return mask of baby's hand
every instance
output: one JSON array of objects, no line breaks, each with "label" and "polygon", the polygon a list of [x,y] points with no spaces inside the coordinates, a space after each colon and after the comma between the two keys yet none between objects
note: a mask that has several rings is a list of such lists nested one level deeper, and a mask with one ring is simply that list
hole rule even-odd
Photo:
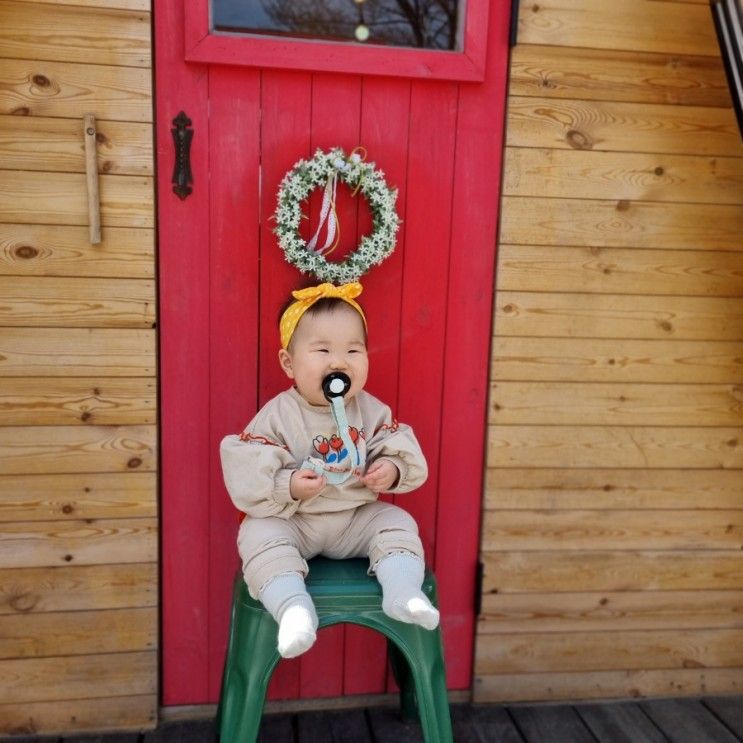
[{"label": "baby's hand", "polygon": [[375,493],[379,493],[387,491],[395,485],[399,477],[399,469],[390,461],[385,459],[381,459],[371,465],[364,476],[359,480],[367,487]]},{"label": "baby's hand", "polygon": [[327,481],[324,476],[317,475],[314,471],[307,469],[301,469],[294,472],[291,477],[289,487],[291,497],[296,500],[302,501],[310,499],[321,492],[325,486]]}]

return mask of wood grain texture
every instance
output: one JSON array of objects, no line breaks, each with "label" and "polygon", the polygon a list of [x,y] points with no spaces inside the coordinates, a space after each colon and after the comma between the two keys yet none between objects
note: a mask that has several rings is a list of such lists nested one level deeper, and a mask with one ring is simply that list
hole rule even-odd
[{"label": "wood grain texture", "polygon": [[148,229],[109,227],[103,232],[101,244],[89,245],[87,227],[33,224],[0,223],[0,275],[46,277],[96,277],[153,279],[155,274],[154,255],[154,230]]},{"label": "wood grain texture", "polygon": [[634,153],[571,151],[551,148],[509,147],[506,151],[504,194],[512,196],[532,196],[558,198],[568,192],[572,198],[593,199],[599,198],[682,203],[743,204],[743,158],[725,157],[707,157]]},{"label": "wood grain texture", "polygon": [[84,611],[114,609],[123,609],[129,607],[156,607],[158,603],[158,567],[156,563],[141,562],[97,565],[51,566],[23,568],[0,568],[0,614],[26,616],[35,613]]},{"label": "wood grain texture", "polygon": [[519,42],[526,44],[542,44],[573,47],[620,49],[636,52],[654,52],[687,55],[701,55],[717,57],[720,53],[707,7],[684,3],[658,3],[651,0],[623,0],[621,5],[608,0],[596,0],[590,3],[583,0],[548,0],[544,2],[521,5],[518,22]]},{"label": "wood grain texture", "polygon": [[549,382],[497,382],[492,384],[489,402],[489,420],[490,424],[573,425],[643,425],[650,421],[659,426],[735,426],[740,424],[743,411],[743,385],[688,385],[684,384],[662,385]]},{"label": "wood grain texture", "polygon": [[743,480],[739,471],[674,469],[670,470],[624,469],[553,469],[545,468],[515,469],[488,469],[484,507],[489,510],[504,509],[537,509],[554,511],[560,509],[736,509],[743,503]]},{"label": "wood grain texture", "polygon": [[501,241],[514,244],[681,249],[699,250],[702,245],[711,245],[714,250],[740,250],[740,236],[743,225],[743,210],[733,205],[685,204],[635,201],[503,196],[504,211],[501,226]]},{"label": "wood grain texture", "polygon": [[501,245],[499,259],[499,284],[503,290],[540,292],[561,291],[579,293],[623,293],[657,295],[740,297],[743,278],[743,252],[703,250],[661,250],[629,248],[569,247],[510,245]]},{"label": "wood grain texture", "polygon": [[155,286],[153,281],[137,279],[32,277],[0,277],[0,294],[5,298],[0,313],[0,326],[23,327],[28,326],[61,327],[152,328],[155,321]]},{"label": "wood grain texture", "polygon": [[602,294],[534,293],[501,291],[497,299],[495,311],[495,334],[503,336],[530,336],[635,339],[668,339],[714,341],[740,341],[740,326],[743,322],[743,306],[738,298],[612,295]]},{"label": "wood grain texture", "polygon": [[[25,222],[37,224],[48,224],[87,225],[88,218],[85,175],[74,173],[44,173],[40,172],[0,170],[0,222]],[[154,186],[152,178],[135,176],[112,176],[104,175],[99,178],[101,221],[104,228],[108,226],[153,228],[154,224]]]},{"label": "wood grain texture", "polygon": [[17,705],[52,700],[86,700],[120,696],[124,697],[157,694],[157,651],[139,651],[137,652],[93,655],[85,656],[83,663],[79,656],[64,656],[53,658],[35,658],[7,660],[3,662],[3,673],[0,679],[0,696],[6,704],[12,703]]},{"label": "wood grain texture", "polygon": [[150,14],[146,12],[121,10],[99,7],[80,7],[68,5],[52,5],[6,0],[0,6],[0,57],[138,67],[151,68]]},{"label": "wood grain texture", "polygon": [[[686,631],[682,630],[621,632],[615,631],[581,633],[580,640],[570,633],[484,635],[478,640],[477,674],[508,673],[623,670],[703,668],[729,668],[743,665],[743,629],[718,629],[710,630]],[[581,652],[575,652],[576,643],[580,644]]]},{"label": "wood grain texture", "polygon": [[69,565],[86,565],[116,563],[149,563],[157,560],[157,520],[141,518],[137,519],[103,519],[78,521],[28,522],[5,523],[0,538],[0,567],[5,568],[18,568]]},{"label": "wood grain texture", "polygon": [[734,551],[663,551],[659,550],[555,552],[541,551],[484,553],[484,592],[531,593],[607,591],[729,590],[743,590],[743,565]]},{"label": "wood grain texture", "polygon": [[126,472],[122,473],[86,474],[81,473],[44,475],[0,475],[0,486],[3,496],[0,506],[0,522],[10,521],[59,520],[81,519],[153,517],[157,515],[157,499],[156,476],[155,472]]},{"label": "wood grain texture", "polygon": [[[151,8],[151,0],[55,0],[55,5],[71,5],[98,8],[116,8],[124,10],[130,10],[149,11]],[[20,2],[26,2],[37,3],[41,0],[17,0]]]},{"label": "wood grain texture", "polygon": [[551,593],[545,594],[489,594],[484,598],[483,611],[479,619],[478,632],[485,634],[513,633],[586,632],[685,629],[741,628],[743,624],[742,595],[740,591],[701,591]]},{"label": "wood grain texture", "polygon": [[0,464],[4,474],[32,474],[55,473],[152,471],[156,466],[156,431],[154,426],[121,426],[117,427],[99,426],[14,426],[0,429]]},{"label": "wood grain texture", "polygon": [[551,511],[533,510],[502,510],[486,512],[483,525],[482,545],[486,551],[541,551],[552,550],[569,551],[610,549],[619,551],[648,549],[671,550],[743,550],[743,509],[733,510],[576,510],[563,509]]},{"label": "wood grain texture", "polygon": [[630,339],[622,338],[620,343],[614,339],[588,338],[509,337],[497,335],[493,341],[491,378],[496,381],[509,380],[584,382],[640,382],[672,384],[705,383],[738,385],[743,377],[743,349],[738,341],[726,342]]},{"label": "wood grain texture", "polygon": [[686,696],[713,693],[739,693],[743,686],[739,669],[714,668],[696,669],[676,668],[672,673],[667,669],[660,670],[579,672],[512,674],[500,674],[475,677],[473,694],[476,702],[491,702],[545,700],[555,701],[560,700]]},{"label": "wood grain texture", "polygon": [[500,426],[490,426],[488,445],[490,464],[496,467],[594,467],[739,469],[743,468],[743,428],[706,427],[600,426]]},{"label": "wood grain texture", "polygon": [[743,151],[734,113],[728,104],[718,108],[702,108],[691,106],[675,106],[650,103],[636,103],[512,96],[509,103],[507,144],[511,146],[553,148],[574,151],[607,151],[741,157]]},{"label": "wood grain texture", "polygon": [[99,376],[108,377],[153,376],[156,368],[155,350],[156,340],[155,330],[95,328],[3,328],[0,338],[0,377],[35,376]]},{"label": "wood grain texture", "polygon": [[157,391],[155,381],[149,378],[120,378],[113,380],[105,378],[66,378],[42,377],[38,378],[18,378],[5,380],[0,393],[0,425],[67,425],[72,424],[105,425],[155,424],[157,415]]},{"label": "wood grain texture", "polygon": [[24,116],[44,116],[81,119],[86,112],[95,111],[100,119],[151,123],[152,119],[152,77],[150,69],[142,68],[17,59],[3,59],[3,85],[0,89],[0,113]]},{"label": "wood grain texture", "polygon": [[[154,692],[145,695],[63,701],[0,704],[0,734],[17,735],[32,735],[44,731],[94,732],[137,729],[142,731],[156,727],[158,714],[158,698]],[[79,711],[83,708],[84,714]]]},{"label": "wood grain texture", "polygon": [[[53,172],[85,172],[84,155],[79,120],[73,119],[12,115],[0,115],[0,158],[5,169]],[[99,172],[103,174],[120,175],[153,176],[153,149],[151,125],[144,123],[109,121],[97,119],[96,124],[96,138]]]},{"label": "wood grain texture", "polygon": [[509,84],[509,93],[513,102],[520,96],[578,99],[582,100],[666,104],[728,108],[731,102],[721,59],[715,57],[642,52],[635,50],[631,51],[539,45],[519,42],[512,50]]},{"label": "wood grain texture", "polygon": [[0,659],[56,657],[62,647],[68,655],[82,655],[155,649],[157,645],[157,607],[116,609],[101,611],[82,611],[5,615],[0,617]]}]

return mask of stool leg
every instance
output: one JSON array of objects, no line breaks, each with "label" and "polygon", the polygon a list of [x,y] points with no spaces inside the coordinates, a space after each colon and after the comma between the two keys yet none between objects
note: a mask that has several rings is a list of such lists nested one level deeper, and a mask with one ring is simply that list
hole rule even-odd
[{"label": "stool leg", "polygon": [[388,655],[395,680],[400,690],[400,700],[401,716],[404,722],[416,722],[419,718],[417,710],[417,705],[415,697],[415,687],[408,663],[400,651],[394,643],[388,639]]},{"label": "stool leg", "polygon": [[441,635],[439,629],[431,631],[416,627],[410,626],[398,633],[398,647],[407,662],[415,687],[415,697],[423,733],[426,743],[452,743],[453,739],[447,692]]},{"label": "stool leg", "polygon": [[[220,743],[253,743],[257,740],[268,684],[279,659],[276,648],[277,624],[267,612],[247,610],[236,618],[230,639],[219,710]],[[245,622],[240,621],[243,616],[247,617]]]}]

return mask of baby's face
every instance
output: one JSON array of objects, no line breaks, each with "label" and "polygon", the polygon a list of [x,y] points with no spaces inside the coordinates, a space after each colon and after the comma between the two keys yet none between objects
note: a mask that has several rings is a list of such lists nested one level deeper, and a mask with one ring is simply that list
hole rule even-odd
[{"label": "baby's face", "polygon": [[344,372],[351,379],[351,387],[344,399],[348,400],[365,387],[368,373],[368,359],[363,321],[357,311],[348,305],[340,304],[329,311],[324,311],[315,315],[305,314],[298,323],[288,350],[279,350],[279,360],[282,368],[295,385],[300,394],[310,403],[316,405],[328,405],[322,390],[322,380],[332,372]]}]

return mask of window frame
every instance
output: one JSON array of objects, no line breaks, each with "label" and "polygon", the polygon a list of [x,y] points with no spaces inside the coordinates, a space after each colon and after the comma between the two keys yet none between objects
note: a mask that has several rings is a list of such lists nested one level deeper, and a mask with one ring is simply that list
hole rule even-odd
[{"label": "window frame", "polygon": [[184,0],[185,26],[185,60],[191,62],[294,70],[476,82],[484,80],[489,0],[464,0],[463,49],[457,51],[422,49],[272,36],[212,30],[210,15],[210,0]]}]

